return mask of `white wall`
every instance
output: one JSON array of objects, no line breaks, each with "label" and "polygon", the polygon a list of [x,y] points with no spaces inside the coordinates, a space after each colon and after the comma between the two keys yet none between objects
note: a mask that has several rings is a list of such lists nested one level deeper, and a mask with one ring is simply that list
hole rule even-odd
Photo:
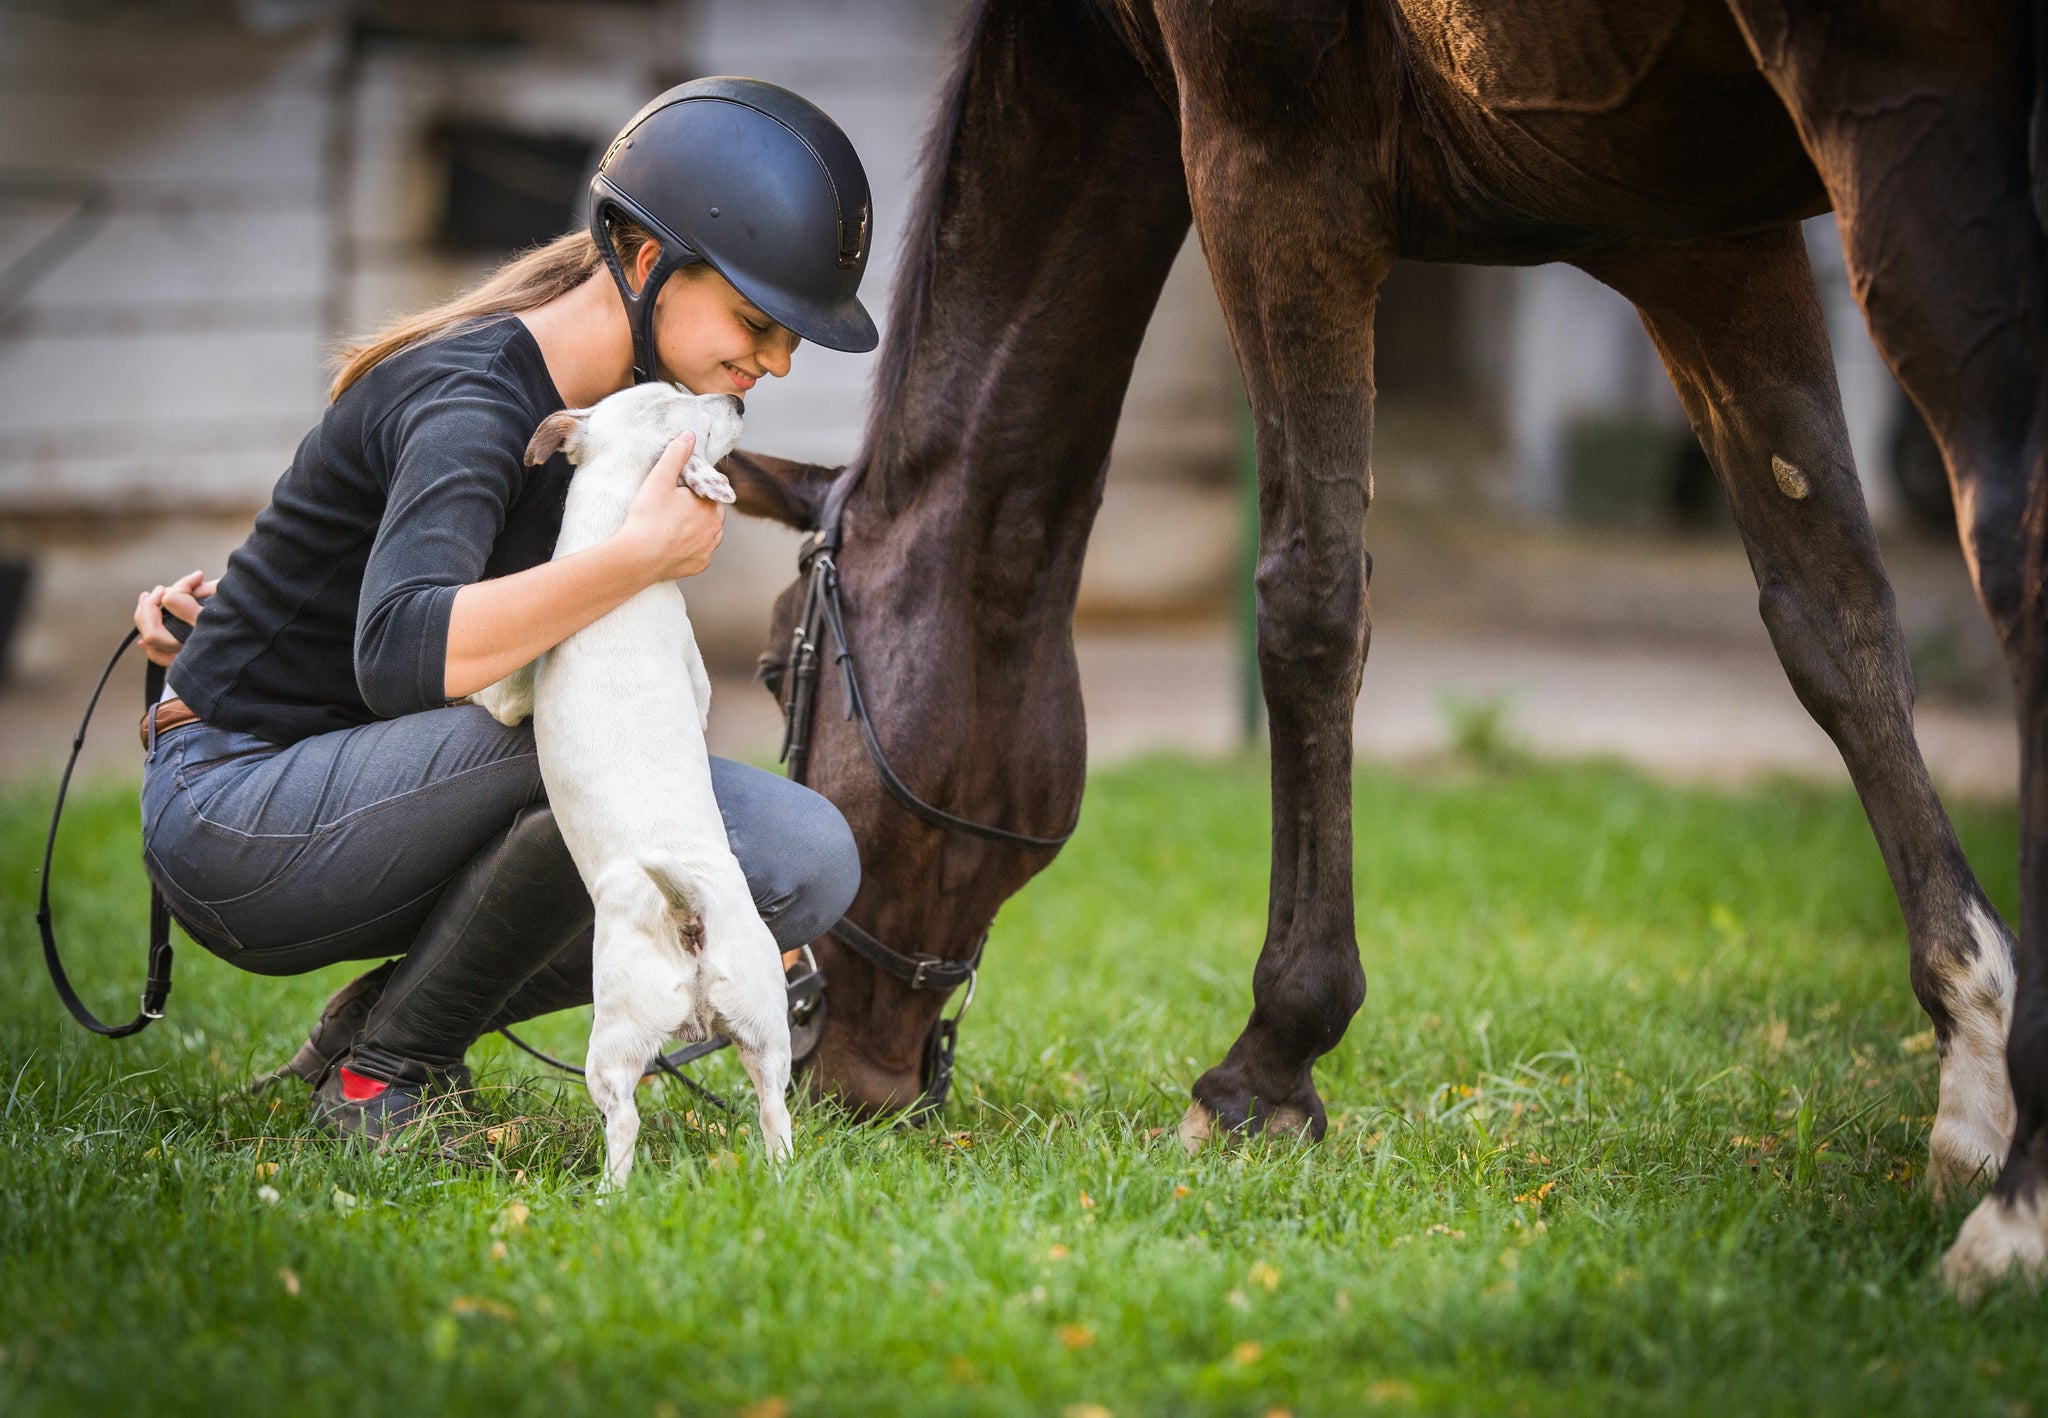
[{"label": "white wall", "polygon": [[[97,185],[107,196],[106,220],[0,320],[0,511],[260,501],[321,405],[320,343],[326,285],[324,171],[331,83],[339,53],[332,28],[315,25],[267,35],[193,12],[154,22],[128,13],[80,21],[0,8],[0,168]],[[76,204],[8,195],[0,187],[0,269],[69,220]]]}]

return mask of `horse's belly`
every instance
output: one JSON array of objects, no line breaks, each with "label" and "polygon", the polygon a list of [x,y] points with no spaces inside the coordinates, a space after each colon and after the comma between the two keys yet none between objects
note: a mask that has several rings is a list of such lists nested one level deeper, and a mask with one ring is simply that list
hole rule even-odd
[{"label": "horse's belly", "polygon": [[[1577,236],[1697,236],[1795,218],[1824,208],[1819,183],[1776,96],[1760,74],[1725,7],[1707,0],[1636,0],[1616,5],[1590,0],[1396,0],[1407,31],[1409,56],[1448,131],[1458,160],[1511,218],[1556,224],[1565,252]],[[1427,250],[1438,227],[1452,243],[1472,238],[1471,212],[1431,213],[1426,200],[1409,210],[1418,219],[1402,254],[1456,258],[1459,250]]]}]

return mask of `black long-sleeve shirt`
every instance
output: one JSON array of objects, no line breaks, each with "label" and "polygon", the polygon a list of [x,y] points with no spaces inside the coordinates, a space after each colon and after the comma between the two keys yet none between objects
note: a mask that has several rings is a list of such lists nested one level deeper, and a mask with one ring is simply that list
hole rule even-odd
[{"label": "black long-sleeve shirt", "polygon": [[168,673],[172,689],[206,722],[286,745],[306,737],[443,705],[450,607],[460,586],[522,570],[549,558],[559,531],[571,466],[559,453],[539,468],[524,466],[524,451],[538,423],[563,406],[534,338],[518,317],[484,319],[383,360],[332,404],[301,445]]}]

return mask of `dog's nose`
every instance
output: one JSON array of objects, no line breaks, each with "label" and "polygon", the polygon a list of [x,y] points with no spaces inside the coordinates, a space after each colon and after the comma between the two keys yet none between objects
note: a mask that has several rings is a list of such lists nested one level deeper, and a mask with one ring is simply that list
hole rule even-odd
[{"label": "dog's nose", "polygon": [[739,415],[744,416],[745,412],[745,404],[743,399],[734,393],[723,396],[730,404],[734,412]]}]

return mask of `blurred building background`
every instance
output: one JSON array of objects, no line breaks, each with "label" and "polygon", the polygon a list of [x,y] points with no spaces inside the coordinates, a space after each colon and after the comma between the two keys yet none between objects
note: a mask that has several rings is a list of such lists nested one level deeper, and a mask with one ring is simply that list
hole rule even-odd
[{"label": "blurred building background", "polygon": [[[0,16],[0,555],[31,573],[7,660],[3,767],[60,754],[77,688],[124,626],[136,592],[199,566],[217,572],[320,410],[337,342],[462,288],[508,254],[578,222],[583,188],[603,143],[648,96],[697,74],[746,73],[792,86],[838,118],[865,159],[874,188],[878,239],[864,293],[884,317],[924,130],[948,63],[964,0],[11,0]],[[1571,268],[1489,269],[1402,264],[1389,282],[1380,314],[1374,656],[1360,713],[1360,743],[1387,752],[1424,751],[1458,735],[1458,704],[1492,706],[1540,746],[1625,753],[1687,773],[1731,762],[1840,771],[1771,663],[1739,545],[1651,345],[1627,303]],[[1132,381],[1083,587],[1079,623],[1095,744],[1108,753],[1162,744],[1223,748],[1238,738],[1241,658],[1230,620],[1245,583],[1240,396],[1234,361],[1193,239],[1172,275]],[[1829,311],[1851,437],[1900,591],[1935,737],[1960,736],[1948,777],[1989,791],[2011,782],[2001,670],[1959,568],[1937,456],[1868,340],[1849,295],[1830,218],[1808,233]],[[749,397],[749,447],[834,464],[857,449],[871,361],[806,347],[793,375]],[[713,662],[742,675],[760,648],[769,602],[793,572],[794,536],[737,519],[714,568],[690,586],[693,618]],[[756,752],[771,739],[773,706],[736,685],[720,689],[727,746]]]}]

